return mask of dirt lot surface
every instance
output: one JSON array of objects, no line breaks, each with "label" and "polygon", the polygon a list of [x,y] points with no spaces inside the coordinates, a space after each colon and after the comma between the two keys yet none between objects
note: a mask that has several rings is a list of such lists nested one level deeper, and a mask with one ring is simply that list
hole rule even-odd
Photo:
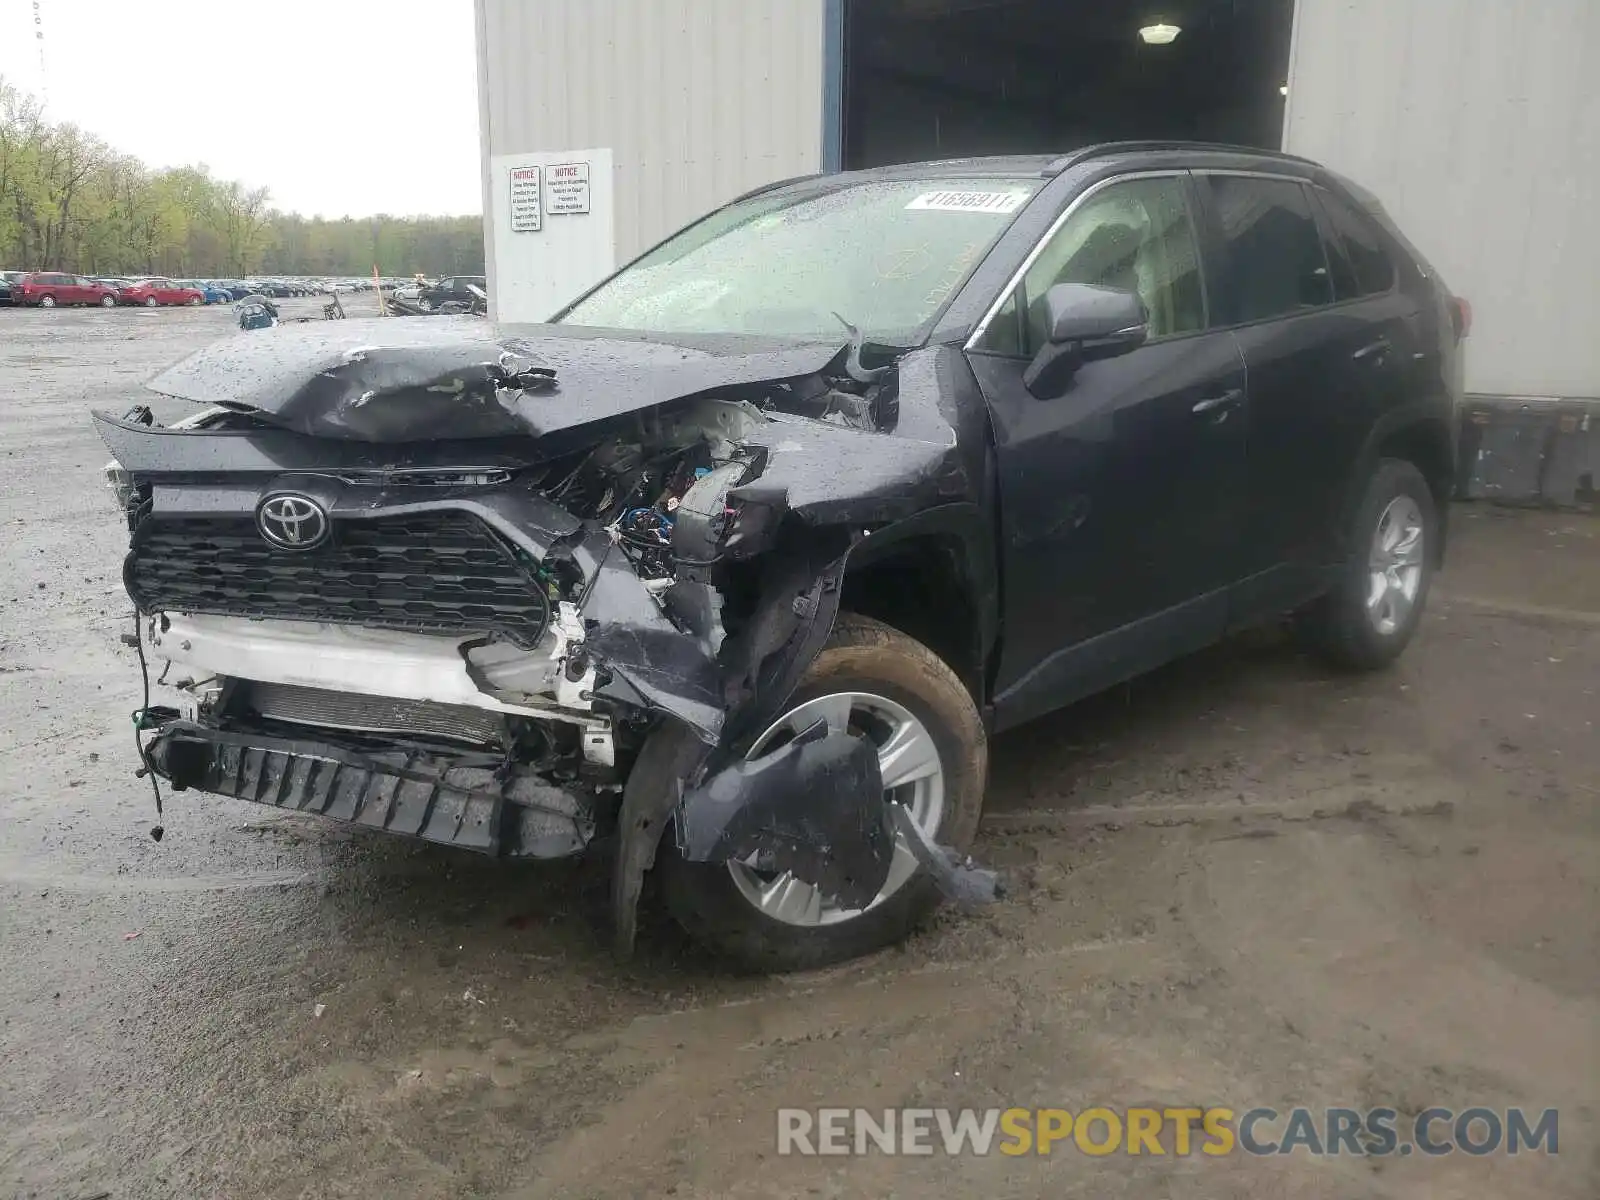
[{"label": "dirt lot surface", "polygon": [[[1012,872],[1013,895],[979,918],[943,917],[903,948],[829,972],[790,978],[733,978],[657,915],[647,917],[638,958],[620,966],[606,952],[603,869],[508,866],[188,792],[171,800],[160,845],[128,725],[139,691],[119,570],[125,536],[98,474],[105,455],[86,418],[90,407],[126,408],[156,367],[232,329],[228,310],[0,312],[0,728],[0,1196],[71,1197],[1022,1196],[1597,1197],[1600,995],[1600,518],[1458,507],[1453,552],[1418,642],[1394,671],[1361,679],[1329,676],[1272,635],[1251,636],[994,741],[990,809],[978,853]],[[1086,1156],[1069,1147],[1049,1157],[779,1158],[778,1106],[1209,1106],[1559,1107],[1559,1155],[1410,1157]]]}]

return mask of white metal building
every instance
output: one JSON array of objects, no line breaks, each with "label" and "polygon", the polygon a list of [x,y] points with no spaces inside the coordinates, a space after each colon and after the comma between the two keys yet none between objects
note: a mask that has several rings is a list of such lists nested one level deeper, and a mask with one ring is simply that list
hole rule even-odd
[{"label": "white metal building", "polygon": [[[1478,394],[1600,399],[1600,93],[1585,75],[1600,59],[1600,0],[520,0],[476,0],[488,266],[498,316],[540,320],[583,287],[695,217],[752,187],[787,176],[924,158],[1057,149],[1121,137],[1189,137],[1277,146],[1318,159],[1369,187],[1475,312],[1467,388]],[[1147,42],[1139,31],[1156,23],[1179,29],[1166,44]],[[584,175],[557,198],[551,188]]]}]

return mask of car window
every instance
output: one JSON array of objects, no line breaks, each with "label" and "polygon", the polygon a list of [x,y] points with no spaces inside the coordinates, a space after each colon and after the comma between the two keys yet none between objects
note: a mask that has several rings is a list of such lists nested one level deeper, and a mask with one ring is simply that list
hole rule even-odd
[{"label": "car window", "polygon": [[1333,295],[1327,262],[1305,188],[1296,181],[1219,175],[1209,177],[1212,199],[1229,254],[1234,321],[1246,322],[1293,314],[1332,303]]},{"label": "car window", "polygon": [[1046,334],[1045,296],[1051,286],[1065,282],[1083,283],[1135,292],[1146,306],[1151,339],[1202,330],[1207,324],[1197,242],[1185,197],[1183,177],[1130,180],[1104,188],[1085,201],[1054,234],[1025,274],[1022,284],[991,323],[979,348],[993,353],[1031,355],[1044,343]]},{"label": "car window", "polygon": [[1316,193],[1334,242],[1328,255],[1337,299],[1344,300],[1385,293],[1393,287],[1395,280],[1394,264],[1385,248],[1383,238],[1371,220],[1355,210],[1338,196],[1320,189]]}]

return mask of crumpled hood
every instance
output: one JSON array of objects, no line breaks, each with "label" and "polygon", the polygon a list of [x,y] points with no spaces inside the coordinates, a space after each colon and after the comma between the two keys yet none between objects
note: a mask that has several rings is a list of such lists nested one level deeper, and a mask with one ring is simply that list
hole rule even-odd
[{"label": "crumpled hood", "polygon": [[162,395],[251,411],[284,428],[310,436],[376,442],[406,442],[550,433],[622,415],[714,389],[797,378],[820,372],[839,352],[838,344],[800,343],[744,336],[640,335],[559,325],[494,326],[472,317],[386,318],[297,324],[235,336],[209,346],[155,377],[147,386]]}]

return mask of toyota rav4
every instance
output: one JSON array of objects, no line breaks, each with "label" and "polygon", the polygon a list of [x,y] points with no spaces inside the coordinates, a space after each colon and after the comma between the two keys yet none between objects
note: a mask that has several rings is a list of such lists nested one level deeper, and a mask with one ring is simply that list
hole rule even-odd
[{"label": "toyota rav4", "polygon": [[140,711],[140,760],[168,783],[498,855],[548,859],[602,846],[612,855],[618,942],[631,946],[640,881],[653,866],[668,907],[693,934],[748,964],[782,970],[837,960],[898,939],[945,894],[981,902],[994,880],[964,857],[980,822],[990,732],[1015,726],[1254,624],[1286,618],[1335,662],[1370,669],[1393,660],[1413,636],[1443,547],[1468,312],[1365,192],[1308,160],[1229,147],[1125,142],[1064,155],[922,164],[788,181],[742,197],[663,242],[541,326],[500,327],[468,318],[306,324],[223,341],[156,377],[153,391],[203,406],[165,428],[142,405],[123,417],[96,414],[131,535],[124,571],[142,658],[169,664],[175,699]]}]

